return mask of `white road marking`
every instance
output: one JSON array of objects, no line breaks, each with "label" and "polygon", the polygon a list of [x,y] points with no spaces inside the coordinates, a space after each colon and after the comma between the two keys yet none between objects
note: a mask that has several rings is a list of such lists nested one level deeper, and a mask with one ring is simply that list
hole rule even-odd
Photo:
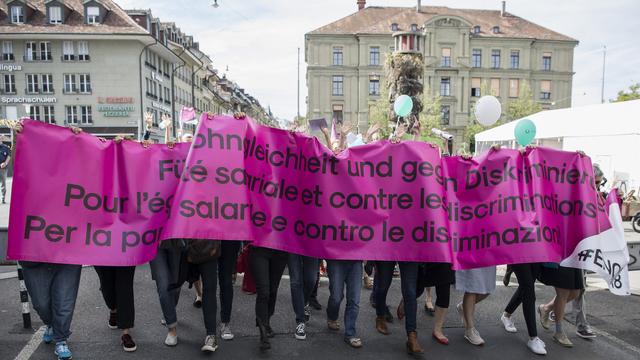
[{"label": "white road marking", "polygon": [[0,273],[0,280],[8,279],[17,277],[17,272],[13,271],[15,272],[12,272]]},{"label": "white road marking", "polygon": [[18,354],[14,360],[28,360],[33,354],[37,349],[42,342],[44,333],[46,328],[47,327],[43,325],[35,332],[27,344],[23,348],[19,354]]},{"label": "white road marking", "polygon": [[623,347],[628,350],[634,352],[640,356],[640,348],[628,343],[622,339],[618,338],[611,334],[603,330],[595,329],[593,329],[595,333],[622,347]]}]

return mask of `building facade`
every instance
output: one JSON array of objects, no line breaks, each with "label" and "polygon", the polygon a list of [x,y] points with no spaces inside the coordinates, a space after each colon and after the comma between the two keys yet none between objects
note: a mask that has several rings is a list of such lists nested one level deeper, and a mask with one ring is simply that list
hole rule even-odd
[{"label": "building facade", "polygon": [[[365,1],[359,0],[356,13],[306,34],[305,58],[307,63],[308,107],[307,117],[333,119],[357,124],[362,132],[368,127],[369,108],[379,99],[384,87],[384,65],[387,55],[395,51],[411,48],[422,55],[425,63],[423,79],[425,90],[434,96],[440,96],[442,126],[455,135],[457,144],[461,142],[465,127],[473,120],[472,110],[475,103],[483,95],[482,88],[498,97],[503,105],[519,97],[525,83],[531,88],[535,100],[541,103],[543,109],[571,107],[574,49],[578,42],[571,38],[535,24],[507,12],[504,3],[502,11],[457,9],[430,6],[402,7],[365,7]],[[403,41],[396,44],[393,35]]]},{"label": "building facade", "polygon": [[[63,126],[77,126],[90,133],[103,137],[110,138],[120,135],[140,138],[144,129],[143,119],[146,112],[153,114],[152,140],[159,141],[164,140],[164,132],[157,127],[163,115],[169,115],[176,124],[183,106],[196,108],[197,112],[224,110],[219,112],[229,113],[235,110],[233,103],[223,104],[222,97],[213,93],[217,86],[208,83],[216,79],[209,57],[199,51],[197,43],[173,24],[163,23],[152,15],[150,10],[124,10],[111,0],[0,0],[0,9],[0,118],[15,119],[26,117]],[[5,127],[0,132],[8,133]]]}]

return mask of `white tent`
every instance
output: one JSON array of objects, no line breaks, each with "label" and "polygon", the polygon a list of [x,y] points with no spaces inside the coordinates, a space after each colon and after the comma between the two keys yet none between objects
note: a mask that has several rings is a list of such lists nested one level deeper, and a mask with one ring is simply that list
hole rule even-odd
[{"label": "white tent", "polygon": [[[600,104],[555,110],[543,111],[526,117],[535,123],[537,130],[535,144],[570,151],[582,150],[591,157],[593,162],[599,164],[609,182],[608,186],[617,181],[626,181],[629,190],[639,188],[640,182],[640,99],[625,102]],[[487,150],[492,144],[500,144],[506,147],[518,147],[515,141],[514,130],[518,121],[514,121],[504,125],[479,133],[475,135],[476,145],[476,152],[481,153]]]}]

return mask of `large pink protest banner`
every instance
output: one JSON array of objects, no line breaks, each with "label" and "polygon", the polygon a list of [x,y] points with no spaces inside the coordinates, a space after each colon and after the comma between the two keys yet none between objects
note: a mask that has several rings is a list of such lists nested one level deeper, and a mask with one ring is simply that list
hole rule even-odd
[{"label": "large pink protest banner", "polygon": [[384,141],[352,148],[335,155],[312,137],[257,125],[251,121],[204,115],[191,149],[186,144],[170,149],[163,145],[142,146],[134,142],[103,142],[86,134],[74,135],[70,130],[28,121],[18,139],[9,235],[9,258],[23,260],[105,265],[127,265],[144,263],[153,257],[159,239],[186,238],[252,241],[256,245],[327,259],[351,259],[448,262],[461,269],[509,263],[557,262],[569,255],[581,240],[610,228],[604,205],[598,202],[590,160],[579,154],[540,148],[520,152],[515,150],[494,150],[478,158],[442,157],[438,149],[424,142],[391,143]]}]

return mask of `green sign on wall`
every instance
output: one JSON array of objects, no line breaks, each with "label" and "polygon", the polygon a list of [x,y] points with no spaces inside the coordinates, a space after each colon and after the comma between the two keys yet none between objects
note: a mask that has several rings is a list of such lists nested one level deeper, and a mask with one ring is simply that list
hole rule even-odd
[{"label": "green sign on wall", "polygon": [[97,110],[102,113],[104,117],[129,117],[131,112],[135,111],[135,106],[131,105],[98,105]]}]

